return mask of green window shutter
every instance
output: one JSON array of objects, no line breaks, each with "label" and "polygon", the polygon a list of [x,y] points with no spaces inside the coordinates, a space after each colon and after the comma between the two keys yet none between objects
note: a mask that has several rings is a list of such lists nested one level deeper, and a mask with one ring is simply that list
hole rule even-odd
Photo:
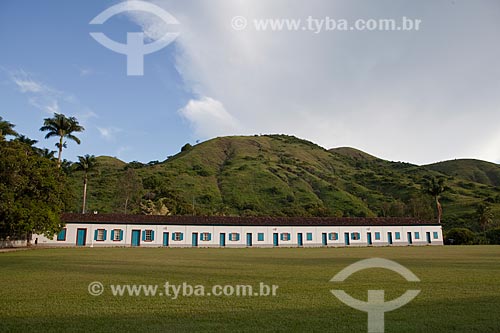
[{"label": "green window shutter", "polygon": [[284,239],[284,233],[281,233],[280,236],[280,240],[283,241]]},{"label": "green window shutter", "polygon": [[153,229],[151,232],[151,240],[154,241],[155,237],[155,235],[154,237],[155,233]]},{"label": "green window shutter", "polygon": [[175,241],[175,237],[176,233],[174,231],[172,234],[172,240]]},{"label": "green window shutter", "polygon": [[307,233],[306,235],[306,239],[309,241],[312,241],[312,233]]},{"label": "green window shutter", "polygon": [[180,239],[182,242],[183,238],[183,234],[181,231],[180,235]]},{"label": "green window shutter", "polygon": [[351,233],[351,240],[355,240],[355,233]]},{"label": "green window shutter", "polygon": [[236,241],[239,241],[240,239],[240,235],[238,232],[236,235]]},{"label": "green window shutter", "polygon": [[142,232],[142,241],[146,241],[146,232],[144,229]]},{"label": "green window shutter", "polygon": [[331,240],[333,240],[333,234],[331,233],[328,234],[328,239]]},{"label": "green window shutter", "polygon": [[97,241],[98,237],[98,229],[96,229],[94,233],[94,240]]},{"label": "green window shutter", "polygon": [[211,233],[208,233],[208,241],[211,241]]},{"label": "green window shutter", "polygon": [[258,233],[258,241],[264,241],[264,233]]},{"label": "green window shutter", "polygon": [[107,230],[104,230],[103,233],[103,239],[105,242],[107,235]]},{"label": "green window shutter", "polygon": [[119,239],[121,242],[123,239],[123,230],[120,230],[120,234]]},{"label": "green window shutter", "polygon": [[115,237],[114,239],[115,231],[114,230],[115,229],[111,230],[111,233],[110,240],[114,241]]}]

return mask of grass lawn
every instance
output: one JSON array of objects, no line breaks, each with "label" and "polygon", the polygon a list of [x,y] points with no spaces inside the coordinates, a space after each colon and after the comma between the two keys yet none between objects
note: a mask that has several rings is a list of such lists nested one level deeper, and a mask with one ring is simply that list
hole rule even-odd
[{"label": "grass lawn", "polygon": [[[367,332],[367,314],[350,308],[339,301],[330,293],[329,289],[343,289],[354,297],[366,300],[368,289],[385,289],[386,300],[400,296],[406,289],[421,289],[421,293],[407,305],[385,315],[385,332],[500,332],[500,246],[443,247],[275,249],[240,249],[92,248],[46,249],[0,253],[0,331],[69,331],[73,332],[164,331],[271,331],[275,332],[300,331]],[[250,284],[258,288],[260,282],[279,286],[276,297],[180,297],[175,300],[165,296],[113,296],[109,284],[159,284],[162,289],[165,281],[174,284],[204,285],[207,291],[214,285]],[[346,266],[359,260],[373,257],[380,257],[394,260],[407,267],[420,278],[421,282],[408,282],[396,273],[380,269],[372,269],[358,272],[341,284],[328,281]],[[99,280],[106,287],[102,296],[91,296],[88,292],[88,283]]]}]

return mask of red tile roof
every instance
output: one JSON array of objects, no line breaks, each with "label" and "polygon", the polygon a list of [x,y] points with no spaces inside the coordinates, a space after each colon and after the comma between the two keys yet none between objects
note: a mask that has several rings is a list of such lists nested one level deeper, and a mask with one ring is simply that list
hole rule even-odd
[{"label": "red tile roof", "polygon": [[167,216],[145,215],[105,214],[62,214],[62,221],[68,223],[96,223],[119,224],[144,224],[177,225],[233,225],[256,226],[404,226],[427,225],[439,225],[434,222],[412,218],[353,218],[321,217],[239,217],[217,216]]}]

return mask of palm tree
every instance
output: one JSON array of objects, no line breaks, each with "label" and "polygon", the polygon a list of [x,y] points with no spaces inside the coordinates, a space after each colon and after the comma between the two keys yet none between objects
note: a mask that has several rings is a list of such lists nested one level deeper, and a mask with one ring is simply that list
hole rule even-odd
[{"label": "palm tree", "polygon": [[67,118],[66,116],[62,114],[54,113],[54,117],[44,119],[44,126],[40,127],[40,131],[48,132],[45,137],[47,139],[54,136],[59,137],[59,142],[55,144],[58,149],[58,168],[61,164],[62,149],[66,147],[66,142],[63,141],[65,137],[74,141],[78,144],[80,144],[80,139],[73,135],[74,132],[80,132],[85,131],[83,127],[79,125],[79,123],[75,117],[71,117]]},{"label": "palm tree", "polygon": [[86,203],[87,189],[88,177],[89,173],[90,173],[96,169],[97,165],[97,161],[95,156],[93,155],[86,154],[85,156],[78,156],[78,162],[74,163],[76,164],[76,170],[79,170],[84,172],[84,182],[83,199],[82,214],[85,214],[86,210]]},{"label": "palm tree", "polygon": [[37,140],[33,140],[28,137],[24,135],[20,135],[14,140],[16,141],[27,145],[31,147],[37,143],[38,142]]},{"label": "palm tree", "polygon": [[13,129],[15,126],[15,125],[5,120],[0,116],[0,140],[2,140],[6,137],[5,136],[11,135],[9,136],[16,136],[19,134]]},{"label": "palm tree", "polygon": [[485,232],[489,225],[492,223],[494,216],[491,210],[491,206],[485,203],[481,203],[477,206],[476,213],[478,217],[478,221],[483,231],[484,232]]},{"label": "palm tree", "polygon": [[438,214],[438,223],[440,224],[441,223],[442,213],[442,208],[441,204],[439,200],[440,196],[446,189],[444,182],[444,178],[428,177],[425,184],[424,185],[424,192],[433,197],[435,201]]}]

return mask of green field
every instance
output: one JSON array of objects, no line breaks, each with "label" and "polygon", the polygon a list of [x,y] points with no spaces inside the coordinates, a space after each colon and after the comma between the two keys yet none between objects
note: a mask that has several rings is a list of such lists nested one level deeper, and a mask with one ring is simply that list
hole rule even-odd
[{"label": "green field", "polygon": [[[101,332],[134,331],[271,331],[275,332],[296,331],[367,332],[367,314],[345,306],[330,293],[329,289],[343,289],[354,297],[366,300],[368,289],[386,289],[386,300],[397,297],[408,289],[421,289],[420,295],[404,307],[385,315],[385,332],[500,332],[500,246],[470,246],[466,247],[445,247],[274,249],[205,249],[123,248],[93,249],[89,248],[45,249],[0,253],[0,331],[42,331]],[[110,284],[157,284],[163,286],[166,280],[173,284],[204,285],[208,290],[214,285],[250,284],[257,288],[260,282],[279,285],[276,297],[193,297],[180,297],[175,300],[165,296],[112,296]],[[420,278],[421,282],[407,282],[397,274],[387,270],[375,269],[358,272],[341,284],[328,281],[342,269],[358,259],[380,257],[394,260],[410,269]],[[88,283],[99,280],[106,288],[102,296],[91,296],[88,292]]]}]

